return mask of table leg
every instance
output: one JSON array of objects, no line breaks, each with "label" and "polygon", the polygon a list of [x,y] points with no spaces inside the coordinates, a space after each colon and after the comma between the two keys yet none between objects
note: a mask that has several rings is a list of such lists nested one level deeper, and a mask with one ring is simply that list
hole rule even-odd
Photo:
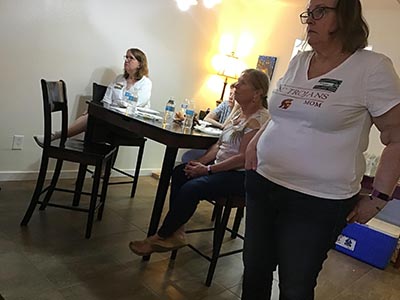
[{"label": "table leg", "polygon": [[[166,196],[169,186],[170,180],[174,166],[177,153],[178,149],[174,147],[168,147],[167,145],[165,152],[161,172],[158,186],[152,212],[150,223],[148,231],[148,236],[154,235],[157,231],[159,224]],[[148,261],[150,258],[150,256],[144,256],[142,260]]]}]

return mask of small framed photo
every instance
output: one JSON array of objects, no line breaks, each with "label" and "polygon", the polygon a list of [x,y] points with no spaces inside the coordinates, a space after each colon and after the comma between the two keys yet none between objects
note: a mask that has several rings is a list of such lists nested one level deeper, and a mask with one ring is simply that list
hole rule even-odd
[{"label": "small framed photo", "polygon": [[274,70],[277,59],[277,57],[260,55],[258,59],[256,69],[260,70],[267,74],[271,80]]}]

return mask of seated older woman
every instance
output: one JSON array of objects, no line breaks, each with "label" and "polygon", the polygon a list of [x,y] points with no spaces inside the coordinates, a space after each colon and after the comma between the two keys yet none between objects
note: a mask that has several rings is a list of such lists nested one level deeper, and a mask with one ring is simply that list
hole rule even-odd
[{"label": "seated older woman", "polygon": [[245,151],[249,142],[263,124],[269,120],[269,114],[266,108],[266,98],[269,86],[268,76],[259,70],[247,69],[241,75],[235,87],[235,98],[240,108],[223,130],[218,142],[209,148],[207,152],[197,160],[176,167],[173,172],[170,197],[170,208],[161,227],[156,234],[144,240],[130,242],[129,247],[136,254],[142,256],[148,255],[154,252],[163,252],[177,249],[186,245],[183,226],[191,217],[194,213],[200,200],[211,199],[222,196],[233,195],[244,195],[244,177]]}]

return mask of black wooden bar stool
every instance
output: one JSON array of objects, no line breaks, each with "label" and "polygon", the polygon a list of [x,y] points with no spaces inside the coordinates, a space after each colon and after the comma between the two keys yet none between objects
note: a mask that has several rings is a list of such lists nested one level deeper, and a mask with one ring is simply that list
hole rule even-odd
[{"label": "black wooden bar stool", "polygon": [[[136,160],[135,170],[133,174],[124,171],[118,168],[114,167],[114,161],[113,163],[112,170],[130,178],[129,180],[121,180],[117,181],[109,182],[109,185],[124,184],[132,184],[130,197],[133,198],[135,194],[138,182],[142,159],[143,157],[145,144],[147,140],[144,137],[136,135],[123,129],[119,128],[108,132],[113,132],[106,137],[105,136],[105,141],[115,146],[117,154],[120,146],[135,147],[139,147]],[[107,90],[107,86],[101,85],[93,82],[92,101],[100,103],[104,96]],[[115,158],[116,160],[117,155],[116,153]]]},{"label": "black wooden bar stool", "polygon": [[[85,237],[90,239],[95,212],[98,208],[98,219],[101,219],[106,197],[107,187],[114,155],[115,155],[115,147],[108,144],[100,143],[85,143],[80,140],[67,138],[68,120],[68,110],[66,88],[64,81],[47,81],[42,79],[41,84],[43,97],[44,119],[44,139],[40,140],[38,137],[34,137],[36,142],[42,149],[42,155],[40,169],[35,189],[29,206],[21,222],[21,226],[27,225],[37,205],[40,204],[40,210],[44,210],[47,206],[51,206],[55,207],[84,212],[88,213]],[[74,162],[80,164],[78,176],[74,190],[70,190],[56,187],[64,161]],[[58,191],[74,193],[74,197],[72,205],[68,205],[49,202],[54,191]],[[94,166],[94,174],[93,178],[92,189],[90,193],[82,192],[83,185],[85,177],[85,171],[88,165]],[[61,138],[53,141],[51,141],[53,118],[56,113],[61,113]],[[46,187],[44,187],[48,166],[50,158],[56,159],[56,166],[50,184]],[[90,201],[88,207],[82,207],[78,206],[81,194],[90,196]],[[104,169],[104,177],[100,195],[98,194],[102,173]],[[46,193],[43,201],[39,200],[42,193]]]},{"label": "black wooden bar stool", "polygon": [[[215,206],[214,211],[214,226],[210,228],[203,228],[190,230],[186,230],[185,233],[187,234],[204,232],[213,231],[213,247],[211,255],[205,253],[190,243],[188,246],[197,253],[210,262],[205,285],[209,287],[211,285],[218,260],[221,257],[227,256],[239,253],[243,251],[243,248],[221,253],[221,249],[226,231],[230,232],[233,239],[237,237],[243,240],[245,238],[240,234],[238,232],[240,222],[245,206],[245,196],[227,196],[208,201]],[[234,223],[232,228],[228,228],[228,222],[233,208],[236,208],[238,213],[235,217]],[[175,261],[178,249],[171,252],[171,259]]]}]

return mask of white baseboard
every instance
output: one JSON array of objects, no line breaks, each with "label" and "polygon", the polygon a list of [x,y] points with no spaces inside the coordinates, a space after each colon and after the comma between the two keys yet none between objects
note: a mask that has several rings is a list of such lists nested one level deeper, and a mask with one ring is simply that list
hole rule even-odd
[{"label": "white baseboard", "polygon": [[[38,171],[0,171],[0,181],[11,181],[32,180],[36,180],[38,175]],[[60,178],[65,179],[72,179],[76,178],[77,174],[77,170],[64,170],[66,171],[61,171]],[[153,169],[141,169],[139,175],[140,176],[151,176],[154,171]],[[113,171],[111,175],[113,177],[119,177],[124,176],[119,173]],[[47,172],[46,179],[50,179],[53,174],[53,170]],[[134,169],[129,170],[125,169],[122,170],[133,175]],[[90,176],[90,174],[87,175]]]}]

